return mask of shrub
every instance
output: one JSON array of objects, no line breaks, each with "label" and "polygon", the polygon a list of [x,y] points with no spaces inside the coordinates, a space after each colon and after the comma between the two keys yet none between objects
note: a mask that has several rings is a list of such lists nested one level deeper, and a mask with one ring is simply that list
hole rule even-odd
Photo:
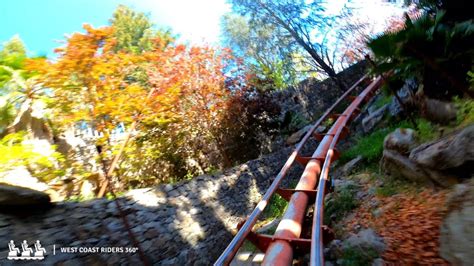
[{"label": "shrub", "polygon": [[356,144],[343,153],[340,158],[340,161],[344,163],[360,155],[362,156],[365,161],[369,163],[373,163],[377,161],[381,157],[383,150],[383,143],[385,136],[391,131],[388,129],[381,129],[374,132],[367,136],[360,137],[356,139]]},{"label": "shrub", "polygon": [[474,101],[470,99],[467,99],[463,100],[459,98],[455,98],[454,101],[458,111],[457,116],[457,123],[460,127],[461,126],[472,124],[474,123]]},{"label": "shrub", "polygon": [[434,139],[436,135],[436,129],[428,120],[422,119],[418,119],[416,120],[417,126],[417,136],[419,141],[422,142],[426,142]]},{"label": "shrub", "polygon": [[373,104],[376,109],[380,108],[385,105],[390,103],[392,100],[392,96],[387,93],[383,92],[381,95],[381,97]]},{"label": "shrub", "polygon": [[406,21],[403,29],[395,32],[387,32],[368,42],[369,47],[375,55],[378,65],[376,71],[381,73],[391,70],[395,73],[394,78],[401,79],[416,77],[423,82],[425,94],[433,98],[449,98],[455,95],[461,95],[467,92],[472,95],[472,92],[468,91],[468,83],[465,74],[470,70],[473,59],[473,49],[471,44],[474,40],[473,21],[469,20],[452,21],[451,13],[447,14],[446,10],[437,10],[435,15],[426,13],[413,20],[406,16]]},{"label": "shrub", "polygon": [[228,106],[221,122],[221,126],[217,134],[222,141],[222,146],[231,162],[234,163],[244,162],[258,157],[266,140],[271,138],[279,133],[280,124],[279,119],[281,108],[273,99],[266,94],[251,89],[247,89],[235,93],[228,102]]},{"label": "shrub", "polygon": [[372,248],[365,248],[363,249],[359,247],[349,247],[345,249],[344,249],[342,258],[341,263],[341,265],[346,266],[360,266],[371,265],[371,263],[374,259],[378,257],[378,255],[376,251]]},{"label": "shrub", "polygon": [[324,224],[330,224],[330,219],[334,219],[335,221],[339,221],[346,214],[350,211],[358,206],[358,203],[356,202],[355,195],[356,192],[353,187],[349,186],[344,188],[340,191],[334,193],[332,198],[325,202],[325,207]]},{"label": "shrub", "polygon": [[28,144],[24,144],[25,132],[18,132],[16,133],[9,134],[0,140],[0,172],[8,171],[16,167],[23,166],[29,169],[33,176],[37,177],[41,181],[48,181],[56,177],[64,174],[64,171],[60,170],[59,163],[64,161],[63,157],[59,153],[52,150],[48,156],[34,151],[34,147]]},{"label": "shrub", "polygon": [[280,196],[276,194],[274,195],[273,195],[267,207],[264,212],[264,216],[267,218],[274,218],[281,217],[286,209],[288,202]]}]

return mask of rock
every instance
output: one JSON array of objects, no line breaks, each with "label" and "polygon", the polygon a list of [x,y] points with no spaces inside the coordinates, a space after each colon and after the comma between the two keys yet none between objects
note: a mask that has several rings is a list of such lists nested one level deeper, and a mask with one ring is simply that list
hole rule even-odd
[{"label": "rock", "polygon": [[11,222],[7,222],[9,221],[5,218],[7,217],[1,217],[0,215],[0,227],[5,227],[11,224],[9,223]]},{"label": "rock", "polygon": [[412,150],[409,157],[410,159],[419,164],[429,168],[443,170],[458,167],[469,162],[474,160],[474,125],[471,125],[457,134],[447,136],[436,141],[423,144]]},{"label": "rock", "polygon": [[169,191],[173,190],[173,186],[171,184],[167,184],[164,186],[164,190],[167,192],[171,192]]},{"label": "rock", "polygon": [[6,132],[11,133],[22,131],[26,131],[33,139],[38,140],[46,140],[49,144],[53,144],[53,136],[52,131],[48,125],[46,119],[44,119],[45,115],[45,111],[46,105],[41,101],[36,101],[34,102],[30,99],[28,99],[23,102],[17,115],[15,119],[12,123],[6,130]]},{"label": "rock", "polygon": [[412,148],[414,148],[416,145],[415,131],[413,129],[397,128],[395,131],[387,135],[384,140],[384,149],[388,150],[392,150],[404,155],[408,154]]},{"label": "rock", "polygon": [[371,131],[383,118],[388,108],[388,105],[384,105],[372,113],[362,119],[362,127],[364,132],[367,133]]},{"label": "rock", "polygon": [[[298,143],[303,137],[312,127],[314,125],[308,125],[294,133],[286,140],[286,144],[289,145],[293,145]],[[319,126],[315,131],[316,133],[320,133],[324,131],[327,128],[323,126]]]},{"label": "rock", "polygon": [[166,193],[160,189],[156,188],[157,189],[143,188],[141,189],[134,189],[127,192],[126,197],[130,199],[136,203],[142,205],[142,206],[155,207],[161,204],[167,203],[166,202]]},{"label": "rock", "polygon": [[334,182],[334,188],[336,192],[337,192],[348,189],[349,190],[353,189],[359,186],[358,184],[351,180],[341,179],[335,179]]},{"label": "rock", "polygon": [[371,248],[375,250],[376,252],[381,253],[385,250],[385,245],[382,238],[376,234],[374,230],[369,228],[361,231],[357,234],[350,237],[348,239],[344,240],[342,245],[344,249],[352,247],[360,247],[358,248],[364,249]]},{"label": "rock", "polygon": [[400,178],[405,178],[414,182],[423,183],[429,182],[429,180],[422,169],[415,164],[406,157],[403,156],[398,153],[388,150],[384,150],[383,153],[382,163],[382,167],[384,171],[392,176]]},{"label": "rock", "polygon": [[469,183],[457,185],[452,193],[448,198],[447,203],[447,214],[441,226],[440,239],[440,255],[453,265],[471,265],[474,260],[474,179],[471,179]]},{"label": "rock", "polygon": [[23,187],[8,185],[9,184],[0,183],[0,208],[21,207],[44,206],[50,206],[50,199],[49,195],[43,192],[38,191],[31,189]]},{"label": "rock", "polygon": [[14,186],[29,188],[38,191],[45,192],[49,188],[47,184],[40,182],[37,178],[33,177],[29,171],[24,167],[17,167],[13,169],[3,173],[1,173],[0,178],[0,182]]},{"label": "rock", "polygon": [[383,215],[384,211],[382,208],[379,208],[375,209],[373,212],[372,210],[372,214],[374,218],[378,218]]},{"label": "rock", "polygon": [[80,195],[85,199],[89,199],[94,198],[95,194],[95,188],[93,183],[86,179],[87,180],[83,180],[81,185],[80,188]]},{"label": "rock", "polygon": [[457,115],[457,111],[455,106],[453,103],[440,101],[435,99],[425,98],[422,102],[422,115],[431,121],[446,124],[455,120]]},{"label": "rock", "polygon": [[364,191],[358,191],[356,194],[356,199],[359,201],[363,200],[363,197],[364,199],[367,195],[368,194]]},{"label": "rock", "polygon": [[435,183],[443,187],[448,187],[456,183],[457,183],[457,178],[453,176],[447,175],[437,171],[428,169],[425,169],[412,161],[408,158],[403,156],[398,153],[388,150],[384,150],[382,160],[382,167],[386,173],[397,178],[405,178],[411,181],[419,183],[426,183],[430,184],[434,182]]},{"label": "rock", "polygon": [[329,246],[326,250],[325,255],[325,259],[334,260],[335,260],[341,256],[343,252],[342,249],[342,241],[338,239],[334,239],[334,240],[330,242]]},{"label": "rock", "polygon": [[342,171],[342,175],[347,175],[351,174],[351,173],[362,160],[364,158],[360,155],[345,164],[342,168],[341,171]]},{"label": "rock", "polygon": [[384,266],[385,264],[384,260],[381,258],[376,258],[378,259],[374,259],[372,263],[372,266]]},{"label": "rock", "polygon": [[[402,87],[397,92],[398,97],[401,101],[406,107],[413,106],[414,102],[414,95],[418,87],[418,84],[415,79],[407,79]],[[395,117],[399,116],[402,112],[403,111],[402,107],[398,101],[396,97],[393,97],[391,102],[388,107],[389,114],[394,117]]]},{"label": "rock", "polygon": [[97,174],[101,176],[103,175],[103,167],[101,163],[96,160],[99,156],[94,137],[89,136],[83,132],[75,132],[72,128],[62,133],[64,134],[56,138],[57,151],[65,155],[69,159],[81,165],[86,171]]},{"label": "rock", "polygon": [[[434,144],[425,144],[413,149],[408,158],[406,156],[415,144],[415,132],[410,129],[401,129],[399,128],[387,136],[384,141],[384,148],[381,166],[387,174],[397,177],[402,177],[414,182],[423,183],[434,183],[446,188],[457,183],[457,178],[455,175],[440,171],[436,169],[444,170],[437,165],[447,164],[442,160],[449,161],[453,159],[446,156],[441,156],[441,159],[435,160],[437,164],[422,163],[424,159],[428,157],[433,158],[441,150],[447,148],[443,145],[435,146],[437,148],[430,148]],[[447,153],[460,153],[464,155],[464,150],[467,149],[466,153],[470,153],[471,145],[468,141],[472,139],[474,134],[474,125],[472,132],[465,133],[460,139],[455,147],[451,147]],[[458,149],[462,152],[454,151],[451,149]],[[455,158],[456,162],[464,160]],[[466,156],[466,159],[469,160],[470,156]],[[436,142],[445,143],[442,141],[438,141]],[[463,148],[458,146],[464,145]]]},{"label": "rock", "polygon": [[371,114],[377,110],[378,110],[379,107],[378,107],[374,104],[379,101],[382,97],[383,96],[380,92],[380,94],[377,94],[375,97],[371,98],[367,104],[367,110],[368,114]]}]

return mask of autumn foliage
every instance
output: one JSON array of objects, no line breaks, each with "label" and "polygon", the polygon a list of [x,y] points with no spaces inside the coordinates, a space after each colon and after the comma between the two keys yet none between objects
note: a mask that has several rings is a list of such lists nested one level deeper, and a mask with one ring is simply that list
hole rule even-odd
[{"label": "autumn foliage", "polygon": [[[245,84],[246,76],[242,72],[234,73],[226,67],[234,60],[229,50],[212,48],[207,46],[188,46],[180,44],[171,44],[169,39],[163,39],[158,35],[150,40],[151,45],[150,49],[137,53],[117,48],[117,39],[114,26],[95,28],[84,24],[85,33],[76,33],[69,37],[66,46],[56,49],[57,60],[36,59],[28,61],[27,69],[37,74],[43,86],[51,91],[49,105],[54,112],[55,128],[61,132],[73,127],[78,123],[84,123],[104,136],[100,143],[101,149],[113,152],[117,149],[106,140],[110,133],[121,122],[127,127],[133,126],[135,141],[129,146],[119,172],[126,184],[131,180],[138,183],[155,182],[157,178],[163,181],[201,174],[211,169],[229,166],[236,159],[229,156],[224,146],[230,144],[226,139],[229,127],[233,129],[233,134],[239,134],[242,124],[235,125],[231,122],[239,113],[228,114],[230,110],[237,110],[235,104],[245,104],[244,98],[246,94],[239,84]],[[241,83],[230,82],[230,76]]]}]

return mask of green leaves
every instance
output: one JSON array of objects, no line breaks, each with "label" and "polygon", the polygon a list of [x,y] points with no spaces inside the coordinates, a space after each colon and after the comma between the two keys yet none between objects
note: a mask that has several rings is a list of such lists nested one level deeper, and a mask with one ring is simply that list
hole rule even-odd
[{"label": "green leaves", "polygon": [[473,20],[461,21],[447,23],[447,11],[439,10],[434,16],[426,13],[418,17],[413,21],[407,16],[404,28],[396,32],[387,32],[368,42],[368,46],[375,55],[377,64],[377,73],[383,73],[393,69],[397,74],[397,78],[402,79],[413,77],[417,77],[424,83],[426,95],[433,97],[447,97],[464,92],[468,86],[465,76],[474,58],[474,49],[471,45],[474,41],[474,25]]},{"label": "green leaves", "polygon": [[119,5],[113,15],[113,17],[110,21],[112,26],[114,29],[114,35],[116,42],[114,49],[115,52],[122,51],[138,54],[154,49],[155,47],[154,39],[159,38],[162,42],[162,49],[174,41],[174,36],[172,36],[171,32],[167,30],[154,30],[153,25],[147,16],[143,13],[135,11],[123,5]]},{"label": "green leaves", "polygon": [[26,50],[22,41],[18,36],[15,36],[7,42],[3,44],[3,48],[0,52],[0,65],[8,66],[14,69],[20,69],[23,67],[23,63],[26,58]]},{"label": "green leaves", "polygon": [[42,154],[34,150],[34,146],[25,142],[26,132],[18,132],[16,133],[8,134],[0,140],[0,154],[3,154],[0,158],[0,172],[7,171],[19,166],[24,166],[31,170],[35,176],[42,180],[48,180],[63,172],[57,170],[55,164],[64,160],[58,152],[51,151],[49,155]]}]

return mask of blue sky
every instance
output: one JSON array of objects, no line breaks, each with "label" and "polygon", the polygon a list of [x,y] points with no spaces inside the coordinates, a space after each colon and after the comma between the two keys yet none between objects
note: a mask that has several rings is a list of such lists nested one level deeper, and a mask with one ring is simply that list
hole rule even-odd
[{"label": "blue sky", "polygon": [[16,34],[23,40],[31,54],[36,55],[46,54],[53,57],[53,49],[62,45],[65,35],[82,30],[82,23],[89,23],[96,27],[106,25],[116,7],[120,4],[127,5],[138,11],[147,13],[154,24],[160,27],[168,27],[181,36],[181,41],[185,42],[214,44],[218,42],[220,33],[220,16],[231,9],[223,0],[96,0],[7,0],[1,2],[0,17],[0,43],[7,41]]},{"label": "blue sky", "polygon": [[[8,40],[16,34],[22,39],[31,55],[47,55],[54,58],[53,49],[63,45],[66,35],[77,31],[81,31],[83,23],[88,23],[96,27],[107,25],[114,11],[119,4],[127,5],[135,10],[149,14],[151,21],[158,27],[170,28],[172,32],[179,35],[181,42],[218,44],[220,36],[220,17],[230,10],[230,5],[226,4],[226,0],[2,0],[0,12],[0,44]],[[353,0],[361,17],[370,18],[371,24],[379,30],[383,29],[383,23],[389,15],[394,13],[393,6],[388,6],[381,0]],[[328,10],[337,12],[347,0],[329,0]]]}]

